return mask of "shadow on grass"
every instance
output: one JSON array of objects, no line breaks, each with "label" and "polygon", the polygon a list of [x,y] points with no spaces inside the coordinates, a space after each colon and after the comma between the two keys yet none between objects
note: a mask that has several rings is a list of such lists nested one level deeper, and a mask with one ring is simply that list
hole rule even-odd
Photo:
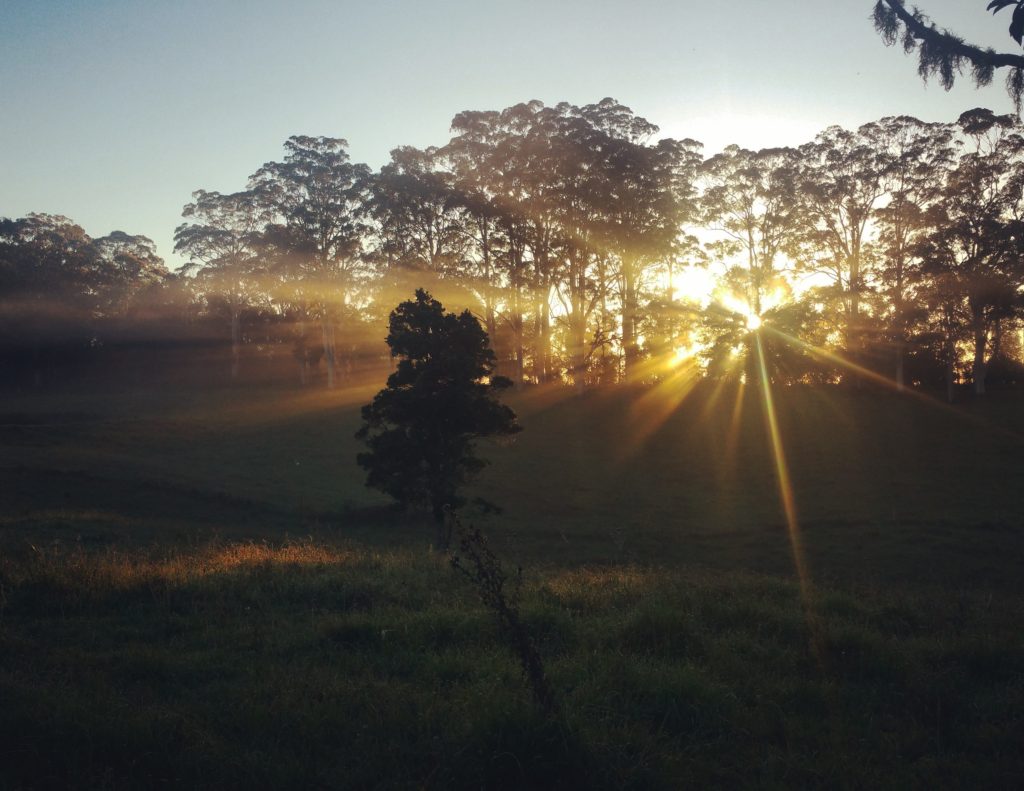
[{"label": "shadow on grass", "polygon": [[524,581],[521,611],[561,703],[560,717],[547,719],[534,705],[491,615],[441,558],[425,550],[386,550],[308,540],[284,543],[219,541],[194,548],[90,551],[79,547],[47,547],[0,563],[0,784],[11,786],[311,786],[469,788],[768,786],[1008,787],[1024,768],[1018,748],[1024,725],[1024,653],[1019,640],[1022,599],[947,591],[944,596],[818,591],[827,672],[814,661],[797,585],[777,577],[621,566],[537,571]]}]

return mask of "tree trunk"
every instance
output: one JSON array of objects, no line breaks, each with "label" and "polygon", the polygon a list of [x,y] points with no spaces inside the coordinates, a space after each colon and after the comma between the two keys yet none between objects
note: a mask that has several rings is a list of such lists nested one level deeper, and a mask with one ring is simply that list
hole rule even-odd
[{"label": "tree trunk", "polygon": [[906,331],[904,288],[904,258],[901,246],[897,251],[895,259],[896,269],[896,278],[895,291],[893,299],[897,339],[896,344],[896,372],[895,372],[897,391],[902,393],[905,387],[905,353],[907,330]]},{"label": "tree trunk", "polygon": [[896,371],[895,375],[897,390],[899,392],[903,392],[905,385],[905,372],[904,368],[905,362],[905,353],[904,349],[905,345],[903,340],[896,341]]},{"label": "tree trunk", "polygon": [[240,319],[240,310],[236,305],[232,305],[231,314],[231,330],[232,352],[231,375],[232,379],[237,379],[240,368],[240,352],[241,342]]},{"label": "tree trunk", "polygon": [[543,301],[538,302],[536,317],[537,331],[535,360],[534,365],[538,381],[543,384],[548,382],[551,378],[550,363],[550,307],[548,303],[548,295],[545,290]]},{"label": "tree trunk", "polygon": [[622,343],[623,349],[624,377],[625,383],[631,383],[634,378],[639,352],[636,340],[636,292],[633,264],[632,260],[623,260],[622,329]]},{"label": "tree trunk", "polygon": [[334,335],[334,329],[329,316],[328,312],[325,307],[322,313],[321,324],[324,354],[327,370],[327,387],[331,389],[335,388],[336,378],[336,365]]},{"label": "tree trunk", "polygon": [[985,395],[985,380],[987,372],[986,354],[987,342],[987,333],[984,327],[976,324],[974,332],[974,357],[972,367],[972,381],[974,395]]},{"label": "tree trunk", "polygon": [[859,244],[855,243],[850,260],[849,285],[850,285],[848,340],[851,352],[860,352],[860,302],[861,280],[861,265]]},{"label": "tree trunk", "polygon": [[948,403],[953,403],[955,396],[955,355],[953,349],[948,349],[946,357],[946,370],[945,375],[946,383],[947,399]]},{"label": "tree trunk", "polygon": [[586,340],[586,319],[581,313],[575,311],[570,318],[570,339],[571,347],[570,351],[573,380],[574,385],[577,392],[582,392],[585,386],[586,362],[585,344]]},{"label": "tree trunk", "polygon": [[520,296],[517,288],[513,286],[512,305],[510,321],[512,332],[513,351],[515,368],[513,379],[516,387],[522,387],[524,380],[524,363],[523,318],[520,302]]}]

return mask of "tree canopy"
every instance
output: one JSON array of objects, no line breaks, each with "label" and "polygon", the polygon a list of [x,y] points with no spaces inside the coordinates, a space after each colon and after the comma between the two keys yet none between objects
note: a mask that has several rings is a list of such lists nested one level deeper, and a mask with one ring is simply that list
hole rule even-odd
[{"label": "tree canopy", "polygon": [[[282,161],[266,163],[239,192],[195,191],[176,233],[176,247],[189,261],[178,277],[164,272],[148,239],[118,232],[94,239],[68,219],[39,214],[5,221],[0,229],[0,298],[23,330],[7,333],[23,350],[54,334],[55,316],[74,317],[78,342],[98,349],[114,335],[113,324],[134,325],[142,335],[150,318],[175,337],[202,335],[231,354],[210,355],[235,377],[271,370],[339,388],[388,363],[382,330],[391,307],[420,287],[457,312],[468,310],[481,321],[494,354],[494,369],[518,386],[564,384],[579,390],[608,384],[665,382],[687,366],[696,377],[746,377],[756,327],[771,378],[783,382],[853,382],[867,370],[902,387],[971,385],[979,394],[992,375],[1005,379],[1022,353],[1019,237],[1022,129],[1017,118],[977,108],[948,123],[926,123],[904,116],[886,117],[853,129],[831,126],[800,146],[754,151],[731,145],[705,159],[699,141],[658,137],[657,127],[611,97],[592,104],[526,102],[502,109],[457,113],[447,142],[421,149],[399,145],[378,171],[350,161],[344,139],[295,135],[286,141]],[[983,220],[986,232],[972,248],[965,233]]]},{"label": "tree canopy", "polygon": [[497,393],[511,384],[507,379],[494,376],[495,358],[486,333],[468,310],[457,315],[446,312],[441,304],[420,288],[413,299],[400,303],[390,316],[387,343],[398,362],[386,385],[362,411],[364,425],[356,435],[367,443],[368,451],[357,455],[358,463],[368,471],[367,485],[387,493],[403,505],[428,506],[438,527],[438,546],[446,548],[449,538],[444,530],[445,511],[464,504],[458,489],[487,465],[475,452],[475,441],[482,437],[511,436],[520,430],[513,410],[497,401]]}]

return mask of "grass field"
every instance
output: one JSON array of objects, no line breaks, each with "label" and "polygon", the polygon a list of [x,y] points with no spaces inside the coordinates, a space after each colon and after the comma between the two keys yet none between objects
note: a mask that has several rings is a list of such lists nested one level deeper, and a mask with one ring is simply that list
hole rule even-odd
[{"label": "grass field", "polygon": [[758,391],[716,392],[708,385],[680,403],[673,392],[617,390],[581,396],[535,389],[510,397],[525,427],[513,445],[484,445],[492,465],[471,492],[503,506],[501,515],[474,515],[509,568],[524,566],[523,612],[557,694],[558,714],[548,719],[533,706],[513,655],[470,586],[427,549],[431,529],[366,489],[354,460],[359,407],[375,388],[302,392],[282,387],[6,395],[0,403],[0,787],[290,786],[391,787],[1018,787],[1024,775],[1024,513],[1024,400],[1008,393],[952,409],[926,400],[865,391],[783,389],[775,397],[806,561],[805,586],[798,579]]}]

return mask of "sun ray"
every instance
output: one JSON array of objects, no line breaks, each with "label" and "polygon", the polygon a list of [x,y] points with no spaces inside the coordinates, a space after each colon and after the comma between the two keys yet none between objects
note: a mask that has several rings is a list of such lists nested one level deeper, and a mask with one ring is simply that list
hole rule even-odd
[{"label": "sun ray", "polygon": [[627,440],[622,445],[620,451],[626,457],[634,455],[652,434],[660,428],[678,409],[698,384],[701,378],[700,372],[695,360],[691,358],[677,365],[660,381],[635,400],[630,409],[628,416],[629,428]]},{"label": "sun ray", "polygon": [[824,646],[820,623],[813,605],[811,580],[809,575],[793,489],[777,416],[760,333],[755,333],[755,344],[760,384],[760,392],[767,431],[769,436],[779,492],[782,505],[802,602],[810,634],[812,648],[820,667],[824,667]]},{"label": "sun ray", "polygon": [[706,421],[715,412],[715,408],[725,389],[728,383],[728,378],[721,377],[716,380],[714,385],[710,392],[706,396],[704,405],[700,415],[700,422]]},{"label": "sun ray", "polygon": [[727,463],[731,466],[736,457],[736,451],[738,446],[746,388],[746,383],[741,381],[736,384],[736,395],[731,415],[725,450],[725,456]]},{"label": "sun ray", "polygon": [[1019,441],[1024,441],[1024,435],[1008,430],[1004,427],[995,426],[975,415],[969,414],[912,387],[900,387],[895,381],[848,360],[839,354],[807,343],[769,325],[765,325],[764,329],[788,343],[802,349],[815,358],[828,361],[862,377],[866,380],[890,390],[917,400],[945,413],[997,434]]}]

